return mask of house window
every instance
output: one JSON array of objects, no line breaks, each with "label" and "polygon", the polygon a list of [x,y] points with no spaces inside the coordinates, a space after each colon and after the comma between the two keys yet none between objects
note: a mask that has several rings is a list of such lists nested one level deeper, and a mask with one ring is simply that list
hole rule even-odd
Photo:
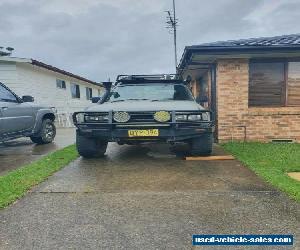
[{"label": "house window", "polygon": [[284,105],[285,99],[285,62],[256,62],[254,63],[250,63],[249,68],[249,106],[280,106]]},{"label": "house window", "polygon": [[249,67],[249,106],[300,106],[300,61],[277,60],[273,62],[267,61],[260,61],[250,62]]},{"label": "house window", "polygon": [[56,82],[56,84],[57,88],[66,89],[66,84],[64,80],[57,79]]},{"label": "house window", "polygon": [[90,88],[86,87],[86,98],[87,100],[91,100],[92,98],[92,88]]},{"label": "house window", "polygon": [[288,68],[287,87],[287,105],[290,106],[300,106],[300,62],[289,62],[288,64]]},{"label": "house window", "polygon": [[80,99],[80,86],[78,84],[72,83],[71,84],[71,92],[72,98],[76,98]]}]

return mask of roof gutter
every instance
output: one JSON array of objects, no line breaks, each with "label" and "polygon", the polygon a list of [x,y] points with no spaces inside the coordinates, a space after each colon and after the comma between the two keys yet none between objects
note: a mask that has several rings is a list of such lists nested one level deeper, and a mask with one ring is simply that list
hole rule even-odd
[{"label": "roof gutter", "polygon": [[94,85],[102,87],[103,85],[90,80],[80,76],[74,74],[64,70],[58,68],[44,63],[33,59],[31,59],[31,64],[39,67],[44,68],[51,71],[65,75],[70,77],[75,78],[82,81],[87,82]]},{"label": "roof gutter", "polygon": [[206,55],[212,54],[210,55],[216,54],[221,52],[224,53],[239,53],[243,52],[254,53],[265,51],[269,52],[273,51],[274,52],[295,52],[295,51],[299,52],[300,51],[300,47],[299,45],[291,46],[288,45],[284,46],[186,46],[183,54],[178,68],[182,70],[191,59],[192,54],[196,54],[194,53]]}]

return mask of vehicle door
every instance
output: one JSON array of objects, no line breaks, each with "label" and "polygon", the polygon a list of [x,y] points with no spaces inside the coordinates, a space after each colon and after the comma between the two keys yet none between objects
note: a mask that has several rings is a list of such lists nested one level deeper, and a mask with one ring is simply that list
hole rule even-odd
[{"label": "vehicle door", "polygon": [[22,102],[20,98],[18,98],[15,94],[2,84],[0,84],[0,112],[1,134],[25,132],[26,130],[30,131],[34,126],[35,120],[33,109],[31,105],[27,103]]}]

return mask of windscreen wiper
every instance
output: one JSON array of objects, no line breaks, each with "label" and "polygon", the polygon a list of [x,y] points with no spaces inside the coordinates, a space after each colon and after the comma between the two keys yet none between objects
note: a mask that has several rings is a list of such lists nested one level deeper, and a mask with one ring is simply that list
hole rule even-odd
[{"label": "windscreen wiper", "polygon": [[151,99],[143,98],[139,98],[141,99],[135,98],[130,98],[126,100],[149,100]]},{"label": "windscreen wiper", "polygon": [[162,99],[160,100],[156,99],[150,100],[153,102],[162,101],[166,101],[173,100],[175,99],[169,98],[167,99]]},{"label": "windscreen wiper", "polygon": [[131,100],[139,100],[137,101],[142,100],[151,100],[149,99],[145,99],[147,98],[142,99],[134,98],[130,98],[128,99],[123,99],[111,101],[112,102],[119,102]]},{"label": "windscreen wiper", "polygon": [[111,101],[111,103],[118,102],[122,102],[126,100],[123,99],[119,99],[121,100],[117,100]]}]

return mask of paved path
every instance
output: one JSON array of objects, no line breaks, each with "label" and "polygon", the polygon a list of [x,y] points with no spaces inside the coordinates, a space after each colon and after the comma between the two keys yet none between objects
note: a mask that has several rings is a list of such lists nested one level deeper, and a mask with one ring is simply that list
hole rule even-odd
[{"label": "paved path", "polygon": [[[80,158],[34,189],[25,197],[6,209],[0,211],[0,249],[191,249],[191,234],[293,234],[299,240],[300,216],[300,206],[281,193],[268,186],[250,171],[235,160],[223,161],[186,161],[176,158],[163,146],[139,147],[110,144],[106,159],[85,160]],[[299,249],[299,242],[292,248],[273,248],[251,247],[251,249]],[[217,247],[212,249],[222,249]]]},{"label": "paved path", "polygon": [[8,172],[33,161],[34,161],[51,152],[69,145],[75,143],[75,129],[71,128],[63,128],[61,129],[57,129],[57,134],[55,139],[53,143],[44,145],[37,145],[31,142],[30,138],[22,138],[0,144],[0,175],[4,175]]}]

